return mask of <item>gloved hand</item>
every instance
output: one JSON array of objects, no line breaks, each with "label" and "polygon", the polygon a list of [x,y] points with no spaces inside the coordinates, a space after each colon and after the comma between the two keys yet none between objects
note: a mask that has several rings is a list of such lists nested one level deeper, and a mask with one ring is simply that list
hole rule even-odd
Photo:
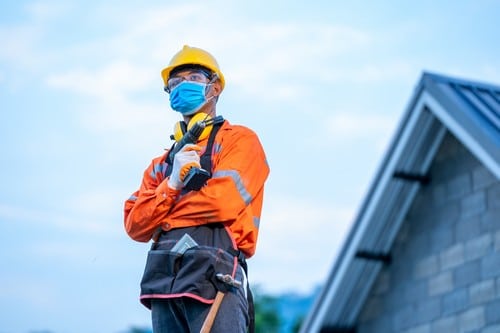
[{"label": "gloved hand", "polygon": [[185,177],[189,171],[191,167],[195,167],[200,168],[200,158],[197,152],[201,150],[199,146],[192,144],[186,144],[180,151],[175,154],[172,168],[172,172],[168,180],[168,186],[173,189],[178,190],[182,189],[183,185],[183,181]]}]

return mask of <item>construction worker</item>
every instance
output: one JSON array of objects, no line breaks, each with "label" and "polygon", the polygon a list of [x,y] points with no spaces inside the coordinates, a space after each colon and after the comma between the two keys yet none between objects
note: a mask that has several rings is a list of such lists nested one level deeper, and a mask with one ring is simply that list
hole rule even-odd
[{"label": "construction worker", "polygon": [[[178,141],[161,156],[154,158],[144,173],[139,190],[135,191],[125,203],[124,212],[125,230],[132,239],[143,243],[153,240],[141,283],[141,302],[151,310],[154,333],[171,332],[199,332],[212,308],[216,294],[222,291],[224,295],[210,332],[247,332],[252,330],[253,308],[248,286],[246,262],[255,252],[263,199],[264,185],[269,173],[266,157],[257,135],[247,127],[231,124],[216,114],[217,101],[225,86],[225,78],[213,56],[204,50],[186,45],[174,55],[169,64],[161,73],[166,91],[169,95],[171,108],[182,115],[183,120],[176,124],[173,137]],[[206,124],[196,143],[179,147],[186,132],[199,124]],[[207,179],[202,181],[201,188],[191,188],[186,181],[191,171],[207,170]],[[228,284],[219,278],[222,274],[237,283]]]}]

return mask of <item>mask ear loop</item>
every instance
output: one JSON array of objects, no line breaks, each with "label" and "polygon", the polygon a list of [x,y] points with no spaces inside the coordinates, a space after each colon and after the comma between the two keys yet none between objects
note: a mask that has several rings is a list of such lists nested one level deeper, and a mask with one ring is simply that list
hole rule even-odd
[{"label": "mask ear loop", "polygon": [[[206,89],[205,94],[207,91],[209,86],[212,86],[214,82],[218,79],[219,79],[219,77],[217,73],[213,72],[211,79],[209,81],[206,86]],[[217,97],[219,96],[212,96],[206,99],[207,103],[212,99]]]}]

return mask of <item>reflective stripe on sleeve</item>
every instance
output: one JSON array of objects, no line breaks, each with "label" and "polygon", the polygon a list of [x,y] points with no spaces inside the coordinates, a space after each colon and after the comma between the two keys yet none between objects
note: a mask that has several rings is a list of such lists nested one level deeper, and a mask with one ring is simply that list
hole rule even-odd
[{"label": "reflective stripe on sleeve", "polygon": [[159,164],[155,164],[154,163],[153,168],[150,174],[151,178],[156,178],[156,174],[161,172],[162,176],[165,172],[167,165],[166,163],[161,163]]},{"label": "reflective stripe on sleeve", "polygon": [[255,216],[254,215],[253,220],[254,226],[257,228],[259,228],[260,224],[260,218],[259,218]]},{"label": "reflective stripe on sleeve", "polygon": [[249,192],[245,188],[241,179],[239,173],[233,170],[221,170],[223,171],[218,171],[214,173],[213,178],[220,178],[228,176],[231,177],[235,184],[242,198],[246,205],[247,205],[251,204],[252,198]]},{"label": "reflective stripe on sleeve", "polygon": [[222,145],[218,143],[214,143],[213,153],[220,153],[222,149]]}]

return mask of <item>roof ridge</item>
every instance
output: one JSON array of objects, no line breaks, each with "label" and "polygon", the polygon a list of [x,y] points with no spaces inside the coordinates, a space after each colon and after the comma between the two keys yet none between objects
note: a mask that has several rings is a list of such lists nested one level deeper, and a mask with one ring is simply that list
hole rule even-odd
[{"label": "roof ridge", "polygon": [[500,84],[495,84],[483,81],[472,79],[467,79],[462,77],[452,76],[442,74],[434,72],[426,71],[424,70],[422,74],[422,81],[426,82],[429,80],[440,83],[445,83],[473,87],[481,89],[485,89],[494,91],[500,95]]}]

